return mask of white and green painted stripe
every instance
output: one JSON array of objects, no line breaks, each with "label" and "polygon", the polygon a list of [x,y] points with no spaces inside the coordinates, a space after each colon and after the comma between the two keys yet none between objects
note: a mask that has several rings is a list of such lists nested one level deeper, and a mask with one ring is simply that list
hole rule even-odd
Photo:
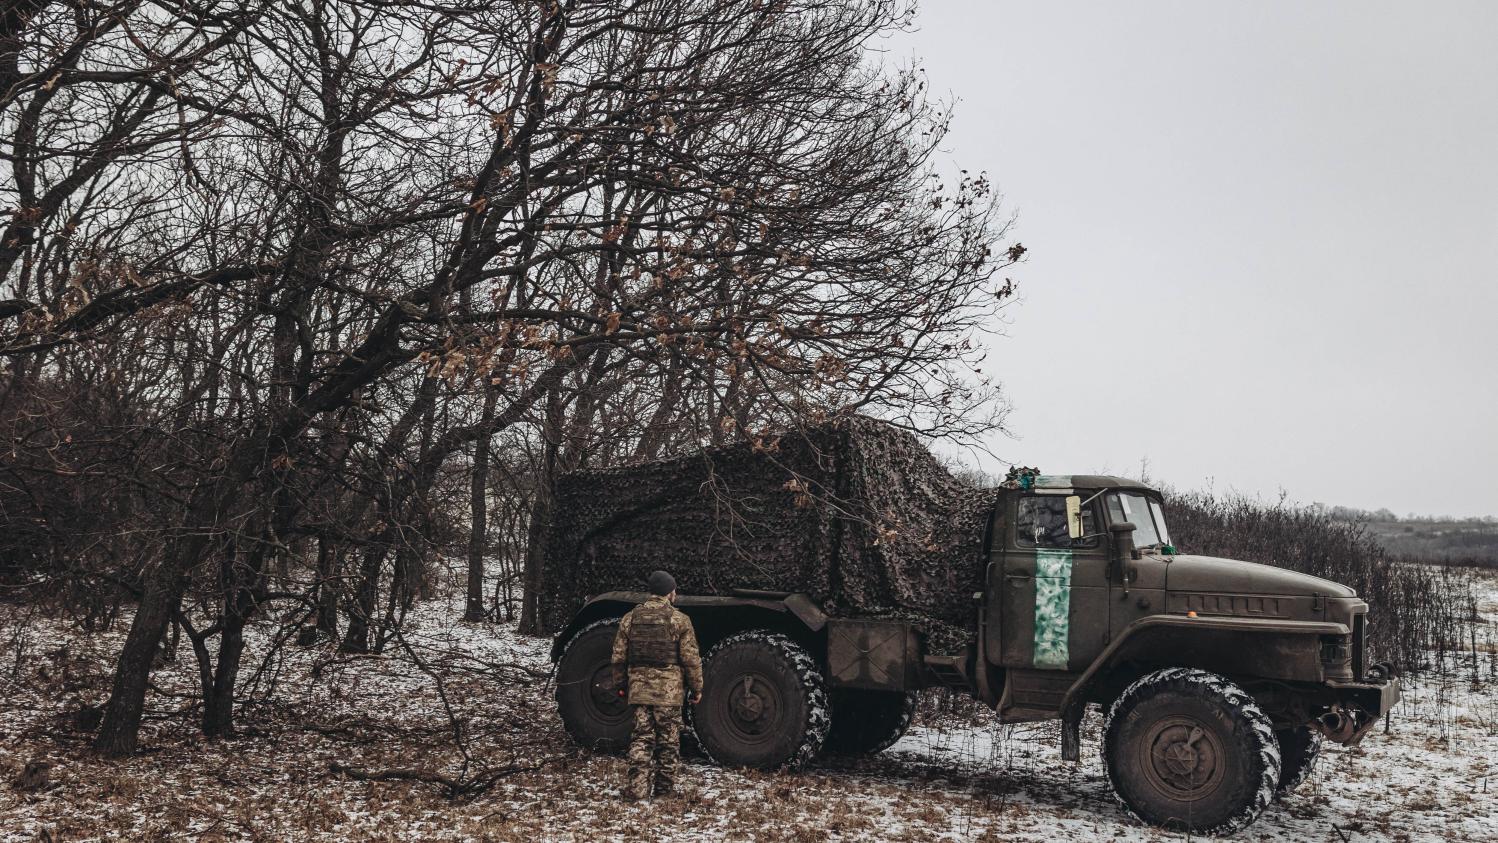
[{"label": "white and green painted stripe", "polygon": [[1073,554],[1071,550],[1036,550],[1036,591],[1033,664],[1039,668],[1066,669],[1069,658],[1069,615]]}]

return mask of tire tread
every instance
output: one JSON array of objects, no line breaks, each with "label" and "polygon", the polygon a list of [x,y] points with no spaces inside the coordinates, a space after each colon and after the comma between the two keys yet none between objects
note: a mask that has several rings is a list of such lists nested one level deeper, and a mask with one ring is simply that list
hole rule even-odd
[{"label": "tire tread", "polygon": [[[733,634],[719,641],[708,653],[705,664],[710,664],[714,657],[732,647],[745,644],[756,644],[778,652],[791,666],[806,691],[808,712],[807,723],[800,743],[781,766],[786,769],[798,769],[807,765],[819,754],[831,725],[831,708],[825,679],[820,668],[807,650],[786,635],[762,629],[754,629]],[[703,752],[719,766],[730,766],[714,756],[706,741],[700,741]]]},{"label": "tire tread", "polygon": [[[618,616],[596,620],[582,627],[568,640],[557,663],[558,667],[556,695],[560,716],[566,708],[562,699],[563,688],[560,679],[560,669],[576,645],[588,634],[600,628],[610,626],[617,627],[621,620]],[[580,725],[565,716],[561,716],[564,729],[567,733],[578,745],[589,749],[618,752],[624,748],[607,739],[587,734],[580,730]]]},{"label": "tire tread", "polygon": [[1124,798],[1114,761],[1122,715],[1145,698],[1169,690],[1208,695],[1239,715],[1247,727],[1246,733],[1260,757],[1261,767],[1260,780],[1251,798],[1234,814],[1210,827],[1192,827],[1194,833],[1215,836],[1231,834],[1251,824],[1274,798],[1279,781],[1281,762],[1279,746],[1270,720],[1250,695],[1226,678],[1200,669],[1175,667],[1157,670],[1139,678],[1128,686],[1110,706],[1105,720],[1103,748],[1104,765],[1117,802],[1127,815],[1144,824],[1153,824],[1138,813]]},{"label": "tire tread", "polygon": [[1289,796],[1313,774],[1322,746],[1322,733],[1303,725],[1297,729],[1287,730],[1276,733],[1280,750],[1282,764],[1277,791],[1279,797]]}]

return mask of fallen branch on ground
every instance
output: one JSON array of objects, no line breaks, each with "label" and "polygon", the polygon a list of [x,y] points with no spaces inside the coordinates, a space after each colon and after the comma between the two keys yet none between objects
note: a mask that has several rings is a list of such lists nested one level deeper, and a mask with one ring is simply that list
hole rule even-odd
[{"label": "fallen branch on ground", "polygon": [[516,774],[539,771],[544,765],[540,762],[528,765],[516,765],[484,771],[478,775],[471,777],[462,776],[455,778],[424,770],[396,768],[368,771],[356,768],[337,762],[329,762],[329,771],[360,781],[412,781],[439,785],[448,798],[458,798],[475,796],[487,791],[500,780]]}]

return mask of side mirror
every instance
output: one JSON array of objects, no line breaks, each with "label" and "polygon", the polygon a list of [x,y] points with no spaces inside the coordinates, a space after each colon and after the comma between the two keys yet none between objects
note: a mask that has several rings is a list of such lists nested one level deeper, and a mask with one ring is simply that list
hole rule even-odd
[{"label": "side mirror", "polygon": [[1081,517],[1081,496],[1073,495],[1065,498],[1065,507],[1069,537],[1074,541],[1084,538],[1084,532]]},{"label": "side mirror", "polygon": [[1130,522],[1123,522],[1110,525],[1109,530],[1112,535],[1116,569],[1119,573],[1120,579],[1124,589],[1124,594],[1128,594],[1128,586],[1133,574],[1132,560],[1138,557],[1133,537],[1136,526]]}]

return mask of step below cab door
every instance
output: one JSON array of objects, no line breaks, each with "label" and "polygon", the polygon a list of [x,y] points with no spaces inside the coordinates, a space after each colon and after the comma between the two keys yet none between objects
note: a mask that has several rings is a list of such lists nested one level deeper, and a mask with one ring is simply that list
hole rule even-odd
[{"label": "step below cab door", "polygon": [[1086,667],[1106,646],[1109,633],[1109,566],[1095,501],[1082,508],[1086,538],[1071,540],[1067,529],[1066,498],[1079,492],[1069,489],[1046,489],[1007,495],[1001,562],[990,587],[998,587],[999,664],[1004,667],[1078,671]]}]

